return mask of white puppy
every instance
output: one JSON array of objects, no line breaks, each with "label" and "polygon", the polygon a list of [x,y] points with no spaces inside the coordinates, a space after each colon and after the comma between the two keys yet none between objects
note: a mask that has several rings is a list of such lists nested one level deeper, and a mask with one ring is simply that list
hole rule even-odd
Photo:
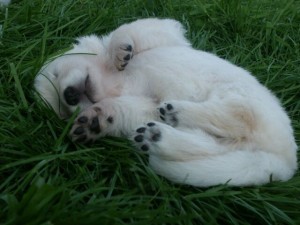
[{"label": "white puppy", "polygon": [[249,72],[211,54],[193,49],[184,36],[182,25],[176,21],[168,19],[143,19],[120,27],[108,35],[100,37],[90,36],[79,38],[73,49],[46,64],[39,73],[35,81],[36,89],[61,117],[68,117],[78,107],[82,110],[75,121],[70,133],[74,141],[83,141],[94,140],[107,135],[128,137],[133,139],[138,149],[149,154],[149,163],[155,172],[173,181],[202,187],[226,183],[236,186],[259,185],[274,180],[286,181],[293,176],[297,167],[296,146],[289,118],[276,98],[252,76]]}]

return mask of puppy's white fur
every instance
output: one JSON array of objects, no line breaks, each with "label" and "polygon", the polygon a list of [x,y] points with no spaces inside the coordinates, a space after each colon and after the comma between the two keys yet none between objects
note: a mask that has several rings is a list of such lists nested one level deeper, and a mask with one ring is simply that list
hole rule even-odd
[{"label": "puppy's white fur", "polygon": [[[198,186],[208,186],[226,183],[236,186],[256,185],[268,183],[271,179],[285,181],[292,177],[297,167],[296,146],[289,118],[276,98],[247,71],[209,53],[193,49],[185,38],[181,24],[174,20],[144,19],[120,27],[108,35],[100,37],[90,36],[79,38],[79,44],[75,45],[72,50],[46,64],[35,79],[35,87],[41,95],[61,117],[68,117],[78,106],[82,111],[78,118],[85,116],[90,120],[86,126],[76,122],[70,133],[75,141],[78,137],[74,131],[81,125],[85,130],[85,135],[90,139],[96,139],[106,135],[131,137],[139,134],[133,131],[140,126],[147,127],[142,143],[137,142],[136,146],[147,145],[150,165],[157,173],[173,181]],[[70,86],[76,87],[82,92],[79,103],[75,105],[69,105],[64,98],[64,90]],[[133,49],[133,57],[123,71],[117,70],[122,68],[123,58],[127,54],[123,47],[130,45]],[[101,132],[96,134],[90,131],[88,127],[96,116],[99,121]],[[160,122],[158,108],[165,108],[169,104],[173,108],[164,115],[166,124]],[[153,132],[160,135],[160,141],[152,141]],[[155,121],[155,126],[151,127],[144,125],[150,121]],[[108,118],[113,118],[113,122],[108,122]]]}]

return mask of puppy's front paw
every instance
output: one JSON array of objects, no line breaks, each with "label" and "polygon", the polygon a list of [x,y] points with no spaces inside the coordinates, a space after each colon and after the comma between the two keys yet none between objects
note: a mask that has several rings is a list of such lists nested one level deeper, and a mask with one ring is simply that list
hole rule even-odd
[{"label": "puppy's front paw", "polygon": [[112,115],[108,115],[102,111],[102,109],[98,107],[91,107],[79,114],[80,115],[76,118],[70,133],[70,135],[73,141],[82,142],[94,141],[95,140],[100,137],[102,137],[106,135],[110,129],[114,121],[114,117]]},{"label": "puppy's front paw", "polygon": [[163,103],[158,109],[159,111],[161,120],[165,122],[167,124],[171,126],[175,127],[177,126],[179,121],[178,120],[178,111],[177,111],[172,103]]}]

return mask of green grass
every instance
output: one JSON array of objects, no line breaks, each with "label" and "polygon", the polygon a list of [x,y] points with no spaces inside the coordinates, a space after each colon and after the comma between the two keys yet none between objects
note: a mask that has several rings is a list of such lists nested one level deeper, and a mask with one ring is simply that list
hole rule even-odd
[{"label": "green grass", "polygon": [[44,104],[36,101],[33,89],[33,80],[39,69],[48,57],[62,49],[68,48],[74,37],[93,33],[100,34],[107,33],[123,23],[146,17],[170,17],[180,20],[187,28],[187,35],[195,47],[212,52],[250,70],[256,77],[279,97],[291,117],[298,145],[300,138],[300,1],[258,0],[247,1],[231,0],[172,0],[130,0],[126,1],[114,0],[91,1],[87,0],[25,0],[13,2],[8,9],[0,9],[0,110],[0,224],[6,225],[19,224],[25,225],[76,224],[270,224],[300,224],[300,176],[298,172],[290,181],[282,183],[276,182],[260,187],[236,188],[221,186],[204,189],[174,184],[154,174],[147,165],[147,157],[134,151],[129,141],[119,138],[105,138],[90,147],[74,143],[67,137],[68,127],[67,121],[61,121]]}]

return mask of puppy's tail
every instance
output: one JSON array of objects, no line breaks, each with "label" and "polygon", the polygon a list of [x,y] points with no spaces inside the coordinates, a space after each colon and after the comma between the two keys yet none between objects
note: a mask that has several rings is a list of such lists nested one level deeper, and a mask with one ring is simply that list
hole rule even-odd
[{"label": "puppy's tail", "polygon": [[265,184],[271,181],[285,181],[291,178],[295,172],[297,165],[295,156],[295,162],[289,163],[284,159],[278,155],[266,152],[258,151],[234,151],[201,159],[185,161],[168,161],[154,155],[150,155],[149,161],[150,165],[156,173],[165,177],[174,182],[187,184],[200,187],[205,187],[222,184],[226,183],[231,186],[243,186],[260,185]]}]

